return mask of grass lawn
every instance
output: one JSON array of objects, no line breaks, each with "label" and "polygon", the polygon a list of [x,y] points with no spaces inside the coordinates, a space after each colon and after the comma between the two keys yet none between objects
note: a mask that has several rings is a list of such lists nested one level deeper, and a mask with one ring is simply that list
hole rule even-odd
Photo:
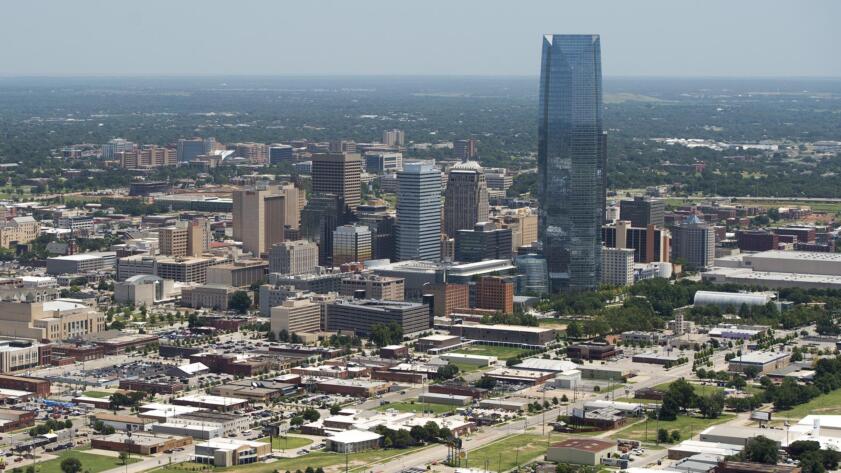
[{"label": "grass lawn", "polygon": [[[270,463],[258,463],[227,468],[215,468],[190,462],[168,465],[152,471],[163,473],[181,473],[193,471],[199,472],[209,468],[213,471],[233,471],[247,473],[270,473],[276,470],[285,471],[305,470],[309,466],[314,468],[322,467],[328,472],[343,472],[345,468],[345,455],[333,452],[315,452],[293,458],[286,458]],[[394,449],[378,449],[348,455],[349,471],[367,471],[372,464],[381,464],[396,458],[416,452],[425,447],[417,447],[400,450]]]},{"label": "grass lawn", "polygon": [[[286,438],[280,437],[272,437],[272,448],[281,450],[286,449],[297,449],[314,443],[311,439],[303,437],[287,436]],[[270,438],[265,437],[257,440],[261,442],[268,443]]]},{"label": "grass lawn", "polygon": [[788,418],[799,419],[810,414],[841,414],[841,389],[830,392],[827,394],[823,394],[806,403],[796,406],[791,409],[777,412],[774,416]]},{"label": "grass lawn", "polygon": [[475,354],[487,356],[494,356],[501,360],[505,360],[517,358],[528,351],[526,350],[514,347],[483,345],[473,345],[456,351],[453,353],[471,354]]},{"label": "grass lawn", "polygon": [[389,409],[393,409],[402,412],[411,412],[420,414],[425,410],[429,412],[430,411],[435,414],[438,414],[455,411],[457,406],[446,405],[442,404],[424,403],[419,402],[415,399],[382,405],[377,407],[376,410],[383,412]]},{"label": "grass lawn", "polygon": [[538,322],[541,327],[552,328],[558,330],[565,330],[569,324],[561,320],[553,318],[546,318],[544,319],[539,319]]},{"label": "grass lawn", "polygon": [[488,366],[480,366],[467,363],[449,362],[459,368],[459,373],[468,373],[489,368]]},{"label": "grass lawn", "polygon": [[[736,417],[731,414],[724,414],[716,419],[709,419],[679,415],[675,421],[665,421],[647,420],[647,428],[648,434],[647,441],[655,443],[658,426],[669,431],[678,430],[681,434],[681,440],[688,439],[693,435],[697,434],[708,427],[713,425],[723,423],[731,420]],[[644,420],[626,427],[612,436],[613,438],[646,441],[646,421]]]},{"label": "grass lawn", "polygon": [[[80,460],[82,467],[82,471],[88,470],[92,473],[97,473],[101,471],[123,466],[122,462],[118,458],[88,453],[83,451],[73,450],[69,450],[61,453],[58,458],[36,464],[36,469],[41,473],[62,473],[60,465],[65,458],[74,457]],[[133,455],[128,461],[129,464],[141,461]]]},{"label": "grass lawn", "polygon": [[[490,471],[507,471],[515,468],[518,464],[522,465],[527,463],[536,457],[544,454],[547,450],[547,440],[545,436],[532,434],[520,434],[503,438],[502,439],[466,453],[467,467],[483,469]],[[550,443],[562,438],[556,434],[550,437]]]},{"label": "grass lawn", "polygon": [[107,392],[99,391],[85,391],[82,396],[85,396],[95,398],[107,398],[111,396],[111,393]]}]

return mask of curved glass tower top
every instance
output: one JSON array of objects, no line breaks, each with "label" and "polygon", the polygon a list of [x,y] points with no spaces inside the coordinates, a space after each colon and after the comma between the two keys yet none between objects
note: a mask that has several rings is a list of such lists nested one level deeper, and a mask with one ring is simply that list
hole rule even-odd
[{"label": "curved glass tower top", "polygon": [[547,35],[543,37],[539,100],[538,163],[539,232],[553,290],[583,290],[597,288],[600,278],[601,254],[601,228],[604,211],[605,140],[602,117],[602,81],[599,35]]}]

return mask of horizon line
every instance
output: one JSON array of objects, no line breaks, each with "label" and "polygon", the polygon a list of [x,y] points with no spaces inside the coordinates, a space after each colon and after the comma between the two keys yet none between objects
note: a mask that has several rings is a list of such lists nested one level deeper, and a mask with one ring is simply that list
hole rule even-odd
[{"label": "horizon line", "polygon": [[[401,74],[375,73],[368,74],[356,73],[264,73],[221,74],[215,73],[34,73],[8,74],[0,73],[0,79],[26,79],[37,78],[42,79],[117,78],[478,78],[518,78],[527,79],[538,78],[539,74],[433,74],[413,73]],[[732,80],[763,79],[788,80],[792,79],[823,80],[841,80],[841,76],[821,75],[692,75],[626,74],[603,75],[603,79],[709,79],[718,80],[727,79]]]}]

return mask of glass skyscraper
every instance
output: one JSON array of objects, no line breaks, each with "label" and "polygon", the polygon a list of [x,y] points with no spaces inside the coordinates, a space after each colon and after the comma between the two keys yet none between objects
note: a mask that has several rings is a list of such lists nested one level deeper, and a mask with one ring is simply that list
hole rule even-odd
[{"label": "glass skyscraper", "polygon": [[543,37],[539,100],[538,158],[539,237],[547,263],[552,291],[595,289],[600,282],[601,250],[601,226],[604,221],[606,146],[602,116],[602,81],[599,35],[547,35]]}]

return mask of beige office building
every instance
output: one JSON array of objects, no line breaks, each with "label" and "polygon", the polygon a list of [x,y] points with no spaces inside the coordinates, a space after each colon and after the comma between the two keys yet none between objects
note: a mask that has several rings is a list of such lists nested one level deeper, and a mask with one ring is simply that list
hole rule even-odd
[{"label": "beige office building", "polygon": [[34,302],[0,301],[0,335],[14,337],[20,337],[41,340],[59,341],[99,332],[105,330],[105,319],[103,315],[79,300],[71,299],[57,299],[52,301]]},{"label": "beige office building", "polygon": [[235,146],[235,156],[244,158],[254,164],[264,164],[268,163],[268,145],[261,143],[247,142],[249,143],[237,143]]},{"label": "beige office building", "polygon": [[166,227],[158,230],[158,236],[159,250],[161,255],[176,256],[187,256],[188,236],[188,228]]},{"label": "beige office building", "polygon": [[39,235],[40,229],[40,224],[32,216],[16,217],[0,222],[0,247],[7,248],[11,248],[13,243],[23,244],[28,243],[35,239]]},{"label": "beige office building", "polygon": [[293,186],[281,186],[258,184],[255,188],[235,191],[233,195],[233,239],[243,242],[243,250],[258,256],[265,254],[273,245],[285,241],[284,227],[298,228],[300,220],[300,210],[301,192]]},{"label": "beige office building", "polygon": [[289,333],[318,332],[321,328],[321,304],[307,300],[286,300],[282,305],[271,308],[271,331],[276,334],[283,330]]},{"label": "beige office building", "polygon": [[186,252],[187,256],[191,256],[196,257],[200,256],[209,249],[212,238],[211,233],[210,222],[204,218],[197,218],[187,222],[187,245]]},{"label": "beige office building", "polygon": [[346,263],[361,262],[371,259],[372,255],[372,234],[370,228],[364,225],[345,225],[337,228],[333,233],[333,266],[339,266]]},{"label": "beige office building", "polygon": [[344,296],[354,296],[357,291],[364,291],[364,298],[373,299],[397,301],[404,301],[405,287],[405,282],[404,278],[364,274],[353,274],[341,280],[340,294]]},{"label": "beige office building", "polygon": [[286,275],[294,275],[305,274],[313,272],[318,264],[318,247],[315,242],[304,240],[299,240],[295,241],[286,241],[272,246],[269,255],[269,271],[279,273]]},{"label": "beige office building", "polygon": [[175,166],[177,163],[177,154],[176,150],[152,145],[147,145],[140,149],[136,149],[132,151],[126,151],[117,153],[117,157],[119,158],[121,167],[127,169],[139,169],[160,167],[167,166]]},{"label": "beige office building", "polygon": [[265,260],[255,259],[248,259],[209,267],[207,271],[207,284],[218,284],[236,287],[247,287],[264,280],[268,269],[268,264]]}]

